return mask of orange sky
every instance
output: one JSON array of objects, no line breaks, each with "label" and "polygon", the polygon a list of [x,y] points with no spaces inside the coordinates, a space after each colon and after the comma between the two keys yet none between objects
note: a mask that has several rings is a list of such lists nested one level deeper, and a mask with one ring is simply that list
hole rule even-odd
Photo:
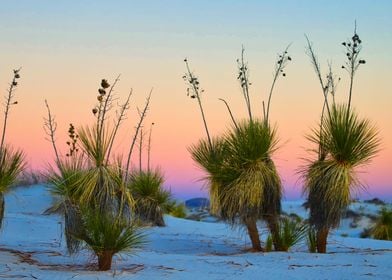
[{"label": "orange sky", "polygon": [[[14,68],[22,65],[20,85],[16,93],[19,104],[12,108],[7,140],[25,151],[32,169],[41,169],[54,158],[42,127],[45,114],[44,99],[48,99],[58,123],[59,145],[66,143],[65,134],[70,121],[77,126],[92,123],[93,117],[91,113],[100,79],[105,78],[111,81],[121,72],[121,80],[116,90],[119,97],[123,99],[132,87],[134,91],[129,117],[123,128],[125,131],[118,144],[118,151],[130,142],[131,133],[136,122],[136,106],[141,106],[150,88],[154,87],[151,110],[146,123],[155,122],[152,152],[153,163],[160,166],[166,175],[167,184],[178,196],[187,197],[199,194],[202,183],[197,180],[203,176],[190,158],[187,148],[205,134],[196,102],[186,96],[186,86],[181,78],[185,71],[184,56],[188,58],[205,91],[203,98],[208,122],[214,134],[219,134],[229,126],[229,120],[225,108],[218,98],[222,97],[228,100],[236,116],[240,118],[245,116],[245,109],[236,78],[236,59],[240,54],[241,44],[245,45],[252,84],[251,93],[255,112],[261,116],[261,101],[266,98],[271,82],[276,53],[292,42],[289,52],[293,58],[286,71],[287,77],[279,80],[272,102],[271,117],[278,127],[281,148],[274,157],[283,178],[287,198],[298,197],[301,188],[296,171],[301,164],[308,144],[304,137],[317,123],[323,101],[321,92],[308,58],[304,53],[305,41],[303,34],[307,33],[313,42],[324,71],[327,60],[331,59],[338,75],[343,77],[337,94],[342,101],[347,95],[348,76],[339,68],[345,57],[340,43],[352,34],[354,18],[346,14],[351,2],[333,5],[320,11],[319,4],[303,5],[284,0],[284,6],[248,1],[244,4],[250,11],[244,19],[237,12],[237,4],[231,0],[225,7],[205,1],[190,1],[188,8],[175,1],[167,5],[151,0],[152,5],[122,2],[115,8],[102,1],[80,3],[73,6],[61,0],[57,5],[47,1],[31,4],[27,1],[17,1],[5,1],[6,10],[0,10],[0,62],[0,88],[6,89]],[[370,187],[366,196],[382,196],[391,198],[392,135],[391,118],[392,95],[390,90],[392,35],[387,27],[392,25],[388,12],[392,7],[388,1],[380,1],[377,7],[370,1],[364,1],[353,7],[359,27],[358,33],[364,41],[362,55],[368,63],[359,69],[355,84],[353,102],[360,114],[372,119],[379,129],[382,140],[382,150],[363,176]],[[198,3],[203,7],[193,13],[188,11]],[[285,17],[275,22],[273,18],[292,13],[292,17]],[[232,24],[233,17],[239,26]],[[317,11],[318,15],[312,15],[311,11]]]}]

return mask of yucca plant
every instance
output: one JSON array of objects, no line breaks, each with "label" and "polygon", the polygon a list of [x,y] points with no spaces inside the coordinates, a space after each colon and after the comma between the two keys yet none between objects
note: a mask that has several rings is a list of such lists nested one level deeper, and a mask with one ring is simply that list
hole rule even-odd
[{"label": "yucca plant", "polygon": [[248,67],[244,60],[244,49],[242,49],[241,58],[237,60],[239,73],[238,77],[248,113],[249,119],[238,123],[235,119],[228,103],[222,99],[229,112],[233,127],[224,136],[212,138],[209,133],[200,97],[200,87],[198,79],[190,70],[186,59],[186,64],[188,72],[183,78],[189,83],[188,94],[192,98],[197,98],[207,135],[207,140],[200,140],[198,144],[193,146],[189,149],[193,158],[207,174],[206,178],[209,188],[212,212],[218,214],[225,220],[232,224],[240,223],[246,227],[252,244],[252,251],[263,251],[260,240],[257,225],[259,219],[264,218],[273,234],[274,245],[277,250],[281,250],[278,237],[279,225],[279,216],[281,208],[280,202],[282,193],[281,181],[271,157],[276,148],[277,141],[276,132],[269,123],[269,116],[272,94],[278,77],[285,76],[284,69],[291,57],[287,56],[287,48],[277,59],[274,78],[268,99],[267,108],[263,105],[263,120],[259,120],[253,116],[249,89],[251,84],[249,80]]},{"label": "yucca plant", "polygon": [[371,235],[373,238],[383,240],[392,240],[392,209],[389,209],[385,207],[383,207],[380,211],[379,215],[377,218],[377,220],[372,228],[370,229]]},{"label": "yucca plant", "polygon": [[[252,242],[253,249],[260,250],[258,232],[256,223],[259,218],[266,218],[267,223],[271,221],[272,216],[280,213],[281,182],[272,162],[270,157],[276,149],[277,141],[275,130],[270,128],[266,122],[255,120],[238,123],[238,128],[234,128],[226,137],[226,149],[225,163],[227,166],[221,175],[222,180],[228,183],[220,190],[220,200],[221,214],[224,218],[234,221],[238,217],[247,228]],[[274,245],[279,249],[279,241],[273,236]]]},{"label": "yucca plant", "polygon": [[[358,167],[368,163],[374,157],[378,150],[379,141],[375,127],[366,119],[360,119],[354,110],[347,111],[347,106],[340,105],[331,107],[331,115],[326,118],[322,124],[322,145],[328,153],[324,159],[309,163],[305,170],[305,191],[308,195],[308,199],[310,210],[310,216],[309,221],[317,230],[317,250],[322,253],[326,251],[327,237],[330,229],[335,228],[339,225],[341,217],[344,211],[350,203],[351,195],[353,188],[363,186],[357,172]],[[310,138],[314,142],[318,144],[320,139],[320,135],[317,131],[315,136]]]},{"label": "yucca plant", "polygon": [[[325,253],[329,231],[339,225],[341,215],[350,203],[351,194],[354,188],[363,186],[356,170],[361,166],[368,164],[378,151],[379,142],[377,130],[367,119],[360,118],[351,105],[354,79],[355,74],[361,64],[365,64],[365,60],[359,58],[359,54],[362,47],[362,42],[357,33],[355,25],[354,36],[342,44],[346,50],[347,62],[341,67],[349,72],[350,82],[348,100],[348,105],[335,105],[335,84],[331,69],[325,83],[322,78],[320,67],[311,45],[308,39],[308,52],[323,90],[324,100],[319,129],[313,131],[313,136],[308,137],[317,147],[317,159],[308,161],[307,165],[301,171],[304,181],[304,192],[308,194],[308,201],[310,212],[309,224],[316,229],[317,249],[318,253]],[[328,97],[332,96],[332,100]]]},{"label": "yucca plant", "polygon": [[74,157],[63,159],[59,163],[58,169],[50,169],[47,175],[47,182],[49,186],[49,189],[54,199],[52,206],[45,211],[46,214],[51,214],[55,213],[64,216],[64,230],[66,241],[67,249],[70,254],[73,254],[79,251],[81,244],[80,240],[74,237],[74,232],[83,231],[82,219],[79,207],[79,198],[77,192],[79,184],[84,168],[84,164],[83,157],[79,156],[72,156]]},{"label": "yucca plant", "polygon": [[135,213],[138,218],[147,223],[157,226],[165,226],[164,218],[164,214],[168,212],[172,201],[171,192],[163,188],[164,177],[159,169],[151,170],[136,172],[133,173],[130,178],[129,188],[135,200]]},{"label": "yucca plant", "polygon": [[0,228],[1,228],[4,215],[5,207],[4,195],[8,190],[12,186],[16,183],[18,175],[23,171],[25,165],[24,162],[24,155],[22,151],[18,150],[13,150],[9,147],[3,147],[0,151]]},{"label": "yucca plant", "polygon": [[[203,140],[189,149],[193,158],[208,174],[207,179],[210,184],[210,193],[212,212],[219,215],[225,220],[232,224],[239,223],[245,225],[252,243],[252,249],[258,252],[262,249],[256,222],[261,218],[265,218],[268,212],[280,213],[280,187],[278,193],[272,193],[271,186],[280,186],[280,180],[269,158],[275,150],[277,142],[275,130],[270,128],[264,121],[253,120],[239,123],[223,138],[212,139],[212,150],[207,141]],[[265,196],[276,196],[277,200],[273,211],[271,205],[267,205]]]},{"label": "yucca plant", "polygon": [[6,144],[6,135],[9,115],[11,107],[19,103],[15,99],[15,91],[18,84],[18,79],[20,78],[19,69],[13,71],[13,78],[11,82],[8,90],[5,96],[4,109],[4,116],[3,123],[0,146],[0,228],[2,227],[2,223],[4,216],[5,206],[4,195],[11,186],[15,184],[19,175],[24,169],[25,165],[23,152],[20,150],[15,150],[10,146]]},{"label": "yucca plant", "polygon": [[101,82],[97,98],[98,102],[91,112],[96,118],[95,124],[77,129],[71,124],[68,131],[69,140],[66,142],[69,148],[65,158],[62,157],[57,148],[55,137],[57,125],[47,103],[48,117],[45,121],[46,132],[55,152],[55,167],[50,169],[48,177],[52,194],[57,198],[56,202],[47,212],[58,212],[64,215],[67,246],[70,253],[76,253],[84,243],[97,254],[100,270],[110,269],[112,256],[120,251],[129,249],[140,244],[136,226],[134,222],[134,200],[128,187],[129,160],[140,128],[147,112],[151,93],[142,112],[140,112],[140,119],[129,151],[127,165],[123,164],[121,155],[116,158],[112,157],[112,150],[120,125],[125,118],[125,113],[128,109],[131,91],[124,104],[120,105],[113,128],[110,124],[110,111],[113,107],[112,105],[114,88],[119,79],[119,76],[111,86],[104,78]]},{"label": "yucca plant", "polygon": [[136,249],[141,248],[145,243],[145,237],[138,227],[125,219],[113,216],[109,213],[101,213],[88,207],[88,208],[81,208],[82,225],[83,231],[77,231],[72,233],[74,237],[82,241],[88,249],[94,252],[98,259],[98,269],[103,271],[111,269],[112,259],[115,254],[122,252],[131,253]]}]

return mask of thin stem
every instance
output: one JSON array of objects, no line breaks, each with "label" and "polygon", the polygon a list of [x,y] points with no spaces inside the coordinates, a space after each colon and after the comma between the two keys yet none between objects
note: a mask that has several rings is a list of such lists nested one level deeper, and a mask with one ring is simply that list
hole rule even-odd
[{"label": "thin stem", "polygon": [[114,130],[112,134],[109,142],[109,146],[107,154],[106,165],[108,164],[111,152],[114,142],[116,136],[118,131],[118,129],[121,123],[125,118],[125,113],[129,108],[129,102],[133,92],[132,88],[124,104],[120,106],[120,111],[118,115],[118,117]]},{"label": "thin stem", "polygon": [[4,115],[3,127],[0,148],[0,153],[2,153],[4,147],[6,132],[8,120],[9,112],[11,105],[15,104],[17,104],[12,102],[14,96],[14,92],[15,88],[17,85],[17,79],[18,79],[16,75],[20,75],[17,73],[19,72],[21,68],[14,70],[14,76],[12,82],[11,82],[5,98],[6,100]]},{"label": "thin stem", "polygon": [[326,86],[324,86],[324,84],[321,73],[320,66],[318,62],[317,58],[315,54],[311,43],[308,37],[305,34],[305,37],[307,41],[308,46],[307,47],[307,53],[311,60],[312,64],[314,68],[320,84],[322,88],[324,99],[324,103],[327,110],[329,116],[331,115],[330,113],[330,109],[328,101],[328,87]]},{"label": "thin stem", "polygon": [[141,174],[142,168],[142,158],[143,142],[143,128],[141,128],[140,131],[139,148],[139,171]]},{"label": "thin stem", "polygon": [[219,98],[219,100],[221,100],[225,104],[230,116],[233,123],[236,129],[238,129],[238,125],[237,124],[230,108],[227,102],[223,98]]},{"label": "thin stem", "polygon": [[268,123],[269,119],[270,105],[273,92],[277,80],[280,74],[285,66],[287,57],[287,51],[290,46],[290,43],[286,48],[281,55],[279,60],[278,61],[273,78],[273,81],[270,90],[267,104],[266,115],[265,121]]},{"label": "thin stem", "polygon": [[150,162],[151,148],[152,132],[153,127],[155,123],[151,123],[149,134],[148,143],[148,153],[147,168],[149,172],[150,170]]},{"label": "thin stem", "polygon": [[204,126],[207,136],[210,147],[212,150],[212,142],[208,128],[201,100],[198,88],[196,84],[196,80],[191,71],[190,70],[189,65],[187,59],[185,59],[186,67],[188,72],[189,78],[189,82],[191,85],[196,98],[197,98],[199,106],[201,113]]},{"label": "thin stem", "polygon": [[61,170],[61,163],[60,158],[56,144],[55,135],[56,130],[57,128],[57,124],[52,114],[48,103],[45,99],[45,104],[47,109],[48,117],[47,119],[44,119],[44,128],[46,133],[49,137],[49,141],[51,142],[53,149],[55,153],[56,161],[56,163]]},{"label": "thin stem", "polygon": [[328,88],[332,96],[333,107],[336,104],[335,99],[337,84],[335,83],[335,79],[332,70],[332,63],[328,63],[329,70],[328,77]]},{"label": "thin stem", "polygon": [[102,136],[105,118],[106,113],[109,111],[109,108],[111,104],[112,97],[112,93],[117,82],[119,81],[120,75],[117,76],[117,77],[110,88],[110,89],[106,97],[101,111],[100,112],[100,118],[98,128],[99,139],[102,139]]},{"label": "thin stem", "polygon": [[139,122],[136,128],[136,130],[129,150],[126,167],[125,172],[125,182],[127,181],[129,174],[129,170],[131,157],[133,150],[135,144],[138,136],[139,131],[142,126],[143,121],[147,113],[149,107],[151,96],[153,90],[152,88],[147,98],[146,99],[145,105],[143,111],[140,113],[139,111],[139,115],[140,117]]},{"label": "thin stem", "polygon": [[240,72],[239,77],[243,94],[246,104],[249,116],[250,122],[253,119],[251,109],[251,105],[249,93],[249,87],[248,70],[244,60],[244,54],[245,50],[243,46],[242,45],[241,56],[241,61],[239,64],[239,70]]},{"label": "thin stem", "polygon": [[354,56],[351,60],[350,75],[350,82],[349,93],[349,97],[347,111],[349,113],[351,105],[352,95],[353,85],[354,81],[355,67],[355,61]]},{"label": "thin stem", "polygon": [[[349,115],[350,107],[351,107],[352,93],[354,78],[354,76],[356,68],[356,58],[358,57],[359,49],[358,52],[355,52],[355,48],[354,41],[352,45],[351,44],[352,59],[350,60],[351,64],[350,71],[350,81],[349,96],[347,112],[347,115]],[[355,36],[357,33],[356,34],[357,26],[356,21],[355,19],[354,32]]]}]

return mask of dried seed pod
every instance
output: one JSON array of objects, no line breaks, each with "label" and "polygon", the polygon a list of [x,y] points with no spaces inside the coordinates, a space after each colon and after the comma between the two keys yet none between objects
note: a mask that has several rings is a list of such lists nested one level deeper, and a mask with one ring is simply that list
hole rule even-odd
[{"label": "dried seed pod", "polygon": [[105,89],[110,87],[110,85],[107,81],[106,79],[102,79],[101,84],[102,88]]}]

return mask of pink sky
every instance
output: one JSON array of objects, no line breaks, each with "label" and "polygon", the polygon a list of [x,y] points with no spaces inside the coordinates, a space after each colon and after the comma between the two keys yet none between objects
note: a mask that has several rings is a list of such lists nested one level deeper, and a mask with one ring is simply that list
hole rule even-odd
[{"label": "pink sky", "polygon": [[[290,0],[281,5],[249,1],[245,4],[250,12],[245,19],[236,13],[238,4],[231,2],[223,6],[204,1],[191,1],[188,8],[174,1],[167,5],[154,1],[155,5],[138,4],[130,7],[124,2],[115,8],[100,0],[94,6],[83,3],[73,6],[62,0],[56,5],[45,1],[33,4],[25,1],[17,7],[14,1],[8,1],[0,14],[0,35],[4,38],[0,43],[0,88],[5,89],[12,76],[12,69],[22,65],[20,85],[16,93],[19,104],[12,108],[7,141],[25,150],[31,169],[43,169],[53,158],[50,144],[46,141],[42,126],[45,113],[44,100],[47,98],[58,121],[58,143],[65,149],[65,136],[70,121],[77,126],[93,123],[93,117],[91,113],[100,79],[105,78],[111,81],[121,72],[121,80],[115,92],[123,99],[132,87],[134,91],[129,117],[123,127],[124,133],[119,139],[118,152],[128,145],[136,122],[136,106],[141,106],[150,88],[154,87],[151,110],[146,123],[155,122],[152,151],[154,163],[166,173],[166,186],[182,197],[201,195],[202,184],[199,180],[203,175],[190,158],[187,148],[205,135],[197,105],[194,101],[186,96],[186,86],[181,78],[185,71],[184,57],[188,57],[192,68],[199,77],[205,92],[203,99],[211,131],[216,135],[224,131],[229,125],[228,113],[218,98],[222,97],[228,100],[237,118],[245,117],[245,109],[236,78],[236,59],[240,54],[241,43],[245,45],[252,86],[253,109],[261,117],[261,101],[266,98],[272,79],[272,73],[276,54],[292,42],[289,52],[294,60],[287,68],[287,77],[279,81],[272,101],[271,118],[277,124],[281,148],[274,156],[284,183],[286,198],[299,197],[301,187],[296,171],[301,164],[308,144],[304,136],[317,124],[323,99],[318,83],[308,59],[304,52],[305,42],[303,34],[307,33],[314,44],[324,71],[327,60],[331,60],[342,81],[338,91],[338,99],[344,101],[347,94],[348,76],[339,68],[345,57],[340,43],[352,34],[353,19],[347,15],[347,9],[354,9],[364,47],[362,53],[367,62],[359,71],[355,83],[353,103],[362,116],[370,118],[379,128],[382,141],[382,150],[366,171],[363,177],[369,186],[367,196],[380,196],[391,198],[392,134],[391,118],[392,95],[390,90],[392,35],[388,28],[392,23],[388,12],[392,7],[388,0],[377,6],[365,1],[352,7],[352,2],[320,8],[320,4],[294,5]],[[205,7],[190,15],[187,9],[199,5]],[[230,18],[236,18],[244,27],[234,25]],[[277,21],[273,18],[281,15],[292,14]],[[167,17],[174,19],[168,22]]]}]

